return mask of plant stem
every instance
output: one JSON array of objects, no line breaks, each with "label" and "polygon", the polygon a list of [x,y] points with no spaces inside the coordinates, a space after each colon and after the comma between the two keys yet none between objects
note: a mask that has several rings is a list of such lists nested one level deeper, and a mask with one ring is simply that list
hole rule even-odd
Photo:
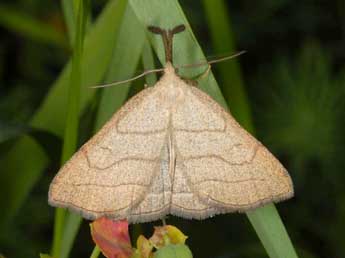
[{"label": "plant stem", "polygon": [[60,256],[56,256],[60,254],[61,244],[63,232],[65,216],[66,216],[66,212],[64,209],[58,208],[55,211],[54,231],[53,236],[53,241],[52,254],[54,257],[58,257]]},{"label": "plant stem", "polygon": [[97,258],[99,256],[100,252],[100,250],[98,246],[96,244],[90,257],[91,258]]},{"label": "plant stem", "polygon": [[[70,84],[68,98],[68,106],[63,148],[61,162],[62,165],[70,158],[77,148],[78,137],[79,115],[80,90],[82,82],[81,81],[81,63],[84,33],[85,29],[85,22],[86,18],[85,5],[87,8],[87,0],[77,0],[78,7],[75,26],[76,36],[73,46],[72,67],[70,77]],[[54,235],[52,253],[53,257],[60,257],[62,249],[62,242],[65,226],[66,211],[60,208],[56,209],[56,215],[54,229]]]}]

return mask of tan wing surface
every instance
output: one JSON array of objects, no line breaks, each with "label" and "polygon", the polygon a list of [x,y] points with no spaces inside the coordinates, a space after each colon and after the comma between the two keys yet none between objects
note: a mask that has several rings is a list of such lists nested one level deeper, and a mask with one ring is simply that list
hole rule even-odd
[{"label": "tan wing surface", "polygon": [[293,195],[293,188],[291,180],[287,172],[277,159],[259,142],[242,128],[231,116],[210,97],[195,87],[189,87],[191,90],[186,91],[185,99],[177,107],[176,112],[173,113],[172,124],[176,148],[178,153],[176,162],[181,171],[185,175],[190,192],[197,198],[200,203],[199,208],[188,212],[187,207],[183,207],[175,213],[187,214],[189,217],[204,218],[214,214],[232,211],[245,211],[263,204],[288,198]]},{"label": "tan wing surface", "polygon": [[[55,206],[66,207],[79,212],[86,218],[93,219],[103,216],[111,217],[115,219],[130,218],[132,211],[145,199],[155,177],[160,171],[160,156],[165,143],[169,118],[169,112],[165,104],[159,97],[154,88],[148,88],[140,93],[125,104],[99,132],[89,141],[63,166],[54,179],[50,187],[49,196],[49,203]],[[151,208],[147,204],[139,211],[150,213],[145,208]]]}]

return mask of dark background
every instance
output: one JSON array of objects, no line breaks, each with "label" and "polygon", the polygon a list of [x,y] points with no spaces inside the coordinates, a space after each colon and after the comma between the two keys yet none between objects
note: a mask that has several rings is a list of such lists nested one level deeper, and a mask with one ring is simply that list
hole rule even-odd
[{"label": "dark background", "polygon": [[[244,1],[227,1],[237,48],[249,51],[239,59],[244,81],[251,107],[258,138],[279,158],[289,171],[294,181],[296,197],[277,206],[294,245],[300,257],[340,258],[345,256],[345,174],[344,98],[345,94],[345,6],[344,1],[303,0],[299,1],[276,0]],[[65,36],[64,23],[59,1],[28,0],[4,1],[0,5],[0,81],[0,156],[7,151],[20,135],[29,133],[28,121],[43,100],[51,85],[70,56],[70,51]],[[47,205],[47,194],[49,183],[60,165],[58,157],[39,180],[10,224],[0,230],[0,252],[7,257],[38,257],[40,252],[50,252],[54,215],[54,209]],[[218,216],[201,222],[172,218],[167,222],[176,225],[189,236],[188,244],[196,257],[267,257],[264,250],[245,215],[231,214]],[[204,51],[211,56],[224,54],[214,52],[202,6],[198,1],[179,1],[183,8]],[[35,36],[7,23],[4,14],[28,16],[52,27],[61,37],[53,40]],[[72,257],[89,257],[93,247],[89,232],[88,224],[84,222],[73,249]],[[92,3],[94,15],[98,14],[106,1]],[[53,139],[57,143],[51,146],[51,152],[59,153],[62,139]],[[153,227],[146,223],[143,229],[150,234]],[[91,132],[86,122],[81,131]],[[44,131],[39,137],[44,140]],[[217,79],[217,66],[214,70]]]}]

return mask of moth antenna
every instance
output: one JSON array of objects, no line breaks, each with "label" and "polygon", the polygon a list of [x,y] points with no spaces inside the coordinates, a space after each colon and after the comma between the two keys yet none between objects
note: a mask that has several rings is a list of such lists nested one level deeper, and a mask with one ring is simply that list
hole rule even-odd
[{"label": "moth antenna", "polygon": [[165,70],[162,68],[158,68],[160,69],[154,69],[145,71],[142,73],[132,78],[124,80],[111,83],[98,85],[94,86],[90,86],[90,88],[103,88],[107,87],[114,86],[130,82],[140,78],[146,75],[153,73],[161,72]]},{"label": "moth antenna", "polygon": [[158,34],[162,36],[165,52],[165,59],[166,63],[171,62],[169,63],[174,63],[172,62],[173,50],[173,35],[181,32],[185,30],[186,26],[182,24],[177,26],[172,29],[166,30],[159,27],[153,26],[148,26],[148,30],[155,34]]},{"label": "moth antenna", "polygon": [[185,30],[186,28],[184,24],[181,24],[177,26],[172,29],[171,32],[172,34],[176,34],[181,32]]},{"label": "moth antenna", "polygon": [[182,65],[175,67],[178,68],[185,68],[196,67],[206,65],[210,65],[212,64],[221,62],[226,61],[230,59],[232,59],[241,55],[247,52],[248,51],[242,50],[244,51],[241,51],[232,55],[221,58],[219,58],[214,60],[206,61],[198,63]]}]

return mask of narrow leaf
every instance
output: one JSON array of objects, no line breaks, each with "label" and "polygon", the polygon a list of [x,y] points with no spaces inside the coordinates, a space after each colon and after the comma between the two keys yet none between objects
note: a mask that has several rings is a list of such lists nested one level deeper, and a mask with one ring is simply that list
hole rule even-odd
[{"label": "narrow leaf", "polygon": [[267,252],[271,258],[279,257],[296,258],[298,257],[285,228],[284,225],[274,204],[271,204],[247,213],[249,219],[256,231],[256,232]]},{"label": "narrow leaf", "polygon": [[[127,79],[132,77],[138,64],[145,40],[145,34],[143,29],[137,19],[131,8],[127,7],[124,14],[122,23],[119,32],[118,40],[115,47],[112,60],[109,66],[105,81],[107,83]],[[96,121],[96,131],[111,117],[113,113],[121,107],[127,98],[130,83],[120,85],[103,89],[102,90],[102,94]]]},{"label": "narrow leaf", "polygon": [[[145,71],[150,70],[155,68],[154,59],[154,58],[151,46],[148,40],[146,38],[145,40],[142,56],[142,64],[144,68]],[[147,75],[145,79],[148,86],[153,86],[157,80],[157,75],[153,73],[148,75]]]},{"label": "narrow leaf", "polygon": [[96,245],[93,250],[92,254],[91,254],[90,258],[95,258],[99,257],[99,256],[101,252],[98,246]]},{"label": "narrow leaf", "polygon": [[69,0],[62,0],[61,2],[64,18],[67,30],[67,32],[69,40],[70,43],[73,44],[75,35],[75,22],[73,6],[73,1]]},{"label": "narrow leaf", "polygon": [[[82,77],[81,70],[83,47],[84,42],[85,20],[86,18],[84,14],[88,12],[85,10],[89,7],[87,3],[88,0],[79,0],[78,3],[75,26],[76,35],[73,48],[72,65],[69,87],[68,97],[66,125],[64,137],[64,141],[61,160],[62,165],[70,158],[77,148],[78,135],[79,117],[80,90],[82,83]],[[59,208],[56,210],[52,254],[56,257],[61,257],[61,251],[66,249],[61,247],[61,244],[65,227],[64,220],[66,210]]]}]

